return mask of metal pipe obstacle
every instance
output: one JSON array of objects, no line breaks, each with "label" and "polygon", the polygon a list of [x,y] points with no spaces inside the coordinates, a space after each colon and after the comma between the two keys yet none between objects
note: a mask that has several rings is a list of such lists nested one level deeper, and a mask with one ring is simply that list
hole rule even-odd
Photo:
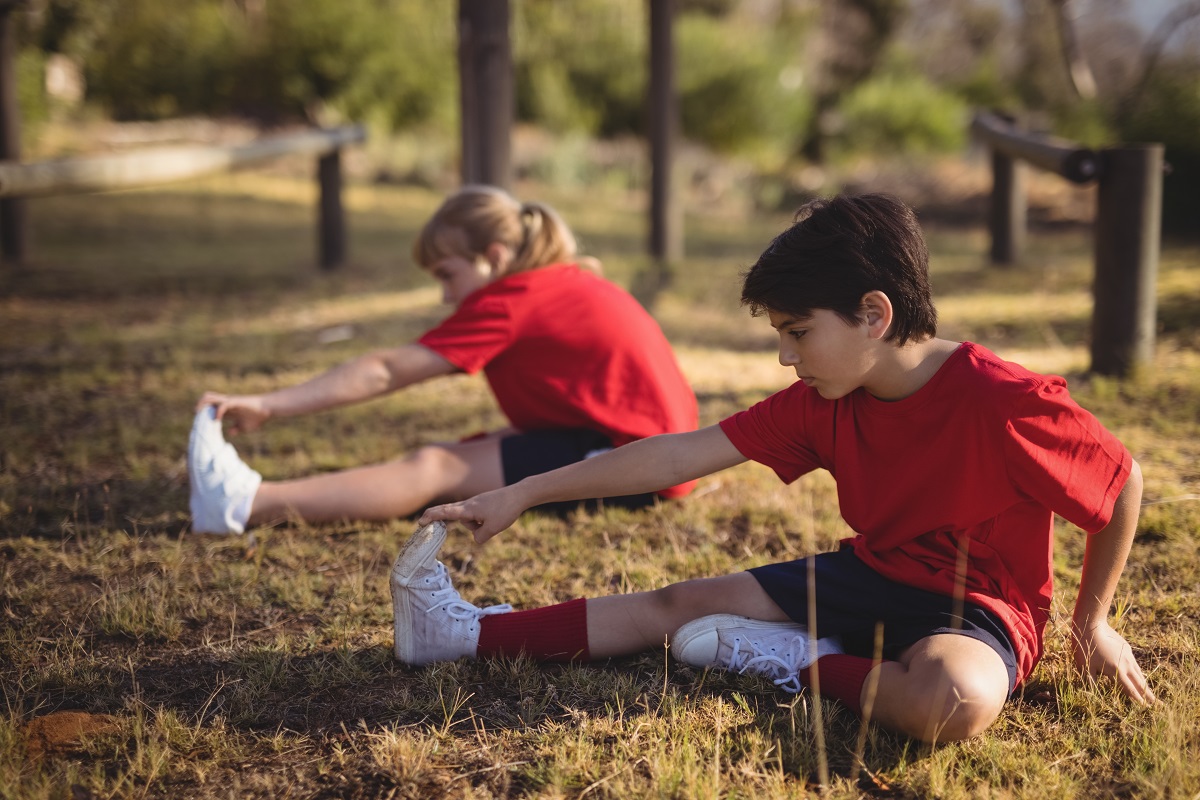
[{"label": "metal pipe obstacle", "polygon": [[340,196],[342,187],[340,153],[345,146],[366,141],[366,131],[361,125],[340,128],[312,130],[266,138],[238,146],[177,146],[148,148],[117,154],[24,163],[0,160],[0,198],[105,191],[166,183],[236,169],[291,154],[318,155],[318,178],[320,189],[318,229],[318,260],[323,269],[332,269],[344,262],[346,247],[344,211]]},{"label": "metal pipe obstacle", "polygon": [[995,113],[976,113],[970,128],[972,135],[992,148],[993,186],[989,216],[992,263],[1009,264],[1018,261],[1025,241],[1026,218],[1023,167],[1028,163],[1078,184],[1098,181],[1094,242],[1095,275],[1091,344],[1091,371],[1124,378],[1152,362],[1156,327],[1156,281],[1161,239],[1161,202],[1164,147],[1160,144],[1129,144],[1097,151],[1052,137],[1020,131],[1012,119]]}]

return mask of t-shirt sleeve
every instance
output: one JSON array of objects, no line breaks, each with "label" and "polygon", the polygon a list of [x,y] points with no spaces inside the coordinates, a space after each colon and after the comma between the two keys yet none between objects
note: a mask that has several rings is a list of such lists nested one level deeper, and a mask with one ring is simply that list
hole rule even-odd
[{"label": "t-shirt sleeve", "polygon": [[1114,504],[1131,470],[1132,457],[1122,443],[1070,397],[1065,385],[1059,381],[1049,381],[1019,400],[1008,420],[1005,454],[1009,477],[1020,491],[1089,533],[1102,529],[1111,519]]},{"label": "t-shirt sleeve", "polygon": [[473,374],[481,370],[509,346],[513,339],[513,321],[508,306],[496,298],[473,298],[469,297],[450,317],[420,337],[417,343],[435,352],[466,373]]},{"label": "t-shirt sleeve", "polygon": [[809,416],[803,398],[804,384],[795,384],[720,422],[720,426],[730,441],[745,457],[769,467],[786,483],[791,483],[803,475],[823,465],[808,440]]}]

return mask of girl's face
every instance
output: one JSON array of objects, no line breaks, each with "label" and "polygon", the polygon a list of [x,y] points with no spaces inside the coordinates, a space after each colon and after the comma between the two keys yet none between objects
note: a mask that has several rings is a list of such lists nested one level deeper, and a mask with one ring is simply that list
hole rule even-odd
[{"label": "girl's face", "polygon": [[789,314],[768,310],[771,325],[777,330],[780,338],[779,359],[781,365],[793,368],[798,378],[817,391],[823,397],[831,400],[845,396],[866,383],[869,378],[872,362],[871,343],[865,325],[850,326],[835,312],[825,309],[815,309],[811,316],[799,319]]},{"label": "girl's face", "polygon": [[434,278],[441,284],[443,291],[443,300],[445,304],[457,306],[469,295],[492,281],[496,274],[494,267],[485,258],[469,259],[457,255],[443,258],[434,263],[429,269]]}]

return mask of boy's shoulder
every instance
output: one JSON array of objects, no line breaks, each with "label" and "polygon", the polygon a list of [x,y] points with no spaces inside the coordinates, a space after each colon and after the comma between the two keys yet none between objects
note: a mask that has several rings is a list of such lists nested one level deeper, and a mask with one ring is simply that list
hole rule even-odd
[{"label": "boy's shoulder", "polygon": [[921,413],[942,414],[947,419],[960,417],[989,418],[995,421],[1008,421],[1022,417],[1043,415],[1064,405],[1074,406],[1065,379],[1056,375],[1038,373],[1019,364],[1002,358],[987,348],[974,343],[964,342],[927,388],[931,390]]},{"label": "boy's shoulder", "polygon": [[952,368],[948,371],[951,385],[943,388],[961,390],[962,384],[973,385],[991,392],[997,392],[1010,396],[1035,392],[1047,386],[1060,387],[1065,390],[1066,382],[1062,377],[1033,371],[1016,362],[1005,360],[984,346],[970,342],[963,342],[955,356],[945,365]]}]

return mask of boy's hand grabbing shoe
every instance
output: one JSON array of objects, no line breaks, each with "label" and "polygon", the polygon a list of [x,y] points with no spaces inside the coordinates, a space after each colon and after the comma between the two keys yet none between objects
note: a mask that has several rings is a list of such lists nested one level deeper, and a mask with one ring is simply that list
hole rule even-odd
[{"label": "boy's hand grabbing shoe", "polygon": [[435,558],[446,537],[446,528],[444,522],[436,521],[418,529],[402,549],[392,569],[390,583],[394,609],[395,657],[402,662],[415,665],[475,656],[480,632],[479,620],[485,616],[513,611],[509,604],[496,605],[481,609],[463,600],[452,585],[446,567]]},{"label": "boy's hand grabbing shoe", "polygon": [[794,623],[761,621],[735,615],[720,614],[699,618],[680,627],[670,639],[670,650],[677,660],[697,668],[716,667],[737,672],[757,674],[768,678],[785,691],[797,693],[802,689],[798,674],[821,656],[843,652],[835,639],[829,638],[817,640],[815,653],[810,652],[811,644],[806,627]]},{"label": "boy's hand grabbing shoe", "polygon": [[192,531],[198,533],[239,534],[244,532],[253,499],[262,482],[261,476],[241,460],[233,446],[224,440],[220,421],[216,419],[216,407],[209,406],[197,412],[189,438],[188,461]]}]

